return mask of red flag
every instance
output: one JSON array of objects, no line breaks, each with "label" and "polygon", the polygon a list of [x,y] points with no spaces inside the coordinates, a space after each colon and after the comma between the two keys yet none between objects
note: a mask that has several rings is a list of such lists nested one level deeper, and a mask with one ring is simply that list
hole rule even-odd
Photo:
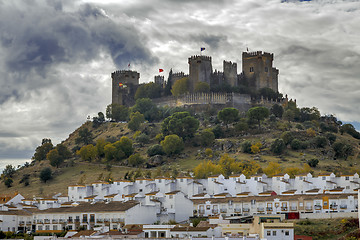
[{"label": "red flag", "polygon": [[159,72],[163,72],[164,70],[163,69],[159,69]]}]

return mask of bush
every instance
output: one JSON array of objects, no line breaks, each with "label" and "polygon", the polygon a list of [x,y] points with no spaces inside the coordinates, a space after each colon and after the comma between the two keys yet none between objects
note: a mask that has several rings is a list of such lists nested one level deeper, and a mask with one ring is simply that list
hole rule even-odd
[{"label": "bush", "polygon": [[308,160],[307,162],[309,166],[314,168],[318,165],[319,161],[318,159],[310,159],[312,160]]},{"label": "bush", "polygon": [[211,130],[207,129],[206,129],[201,132],[195,135],[194,141],[194,145],[198,146],[200,145],[204,147],[212,145],[215,139],[215,135],[214,134]]},{"label": "bush", "polygon": [[335,142],[332,146],[333,149],[335,153],[335,157],[344,157],[345,159],[353,153],[353,147],[351,145],[341,142]]},{"label": "bush", "polygon": [[213,132],[216,139],[222,138],[224,135],[223,129],[222,129],[220,125],[216,125],[213,129],[212,127],[212,132]]},{"label": "bush", "polygon": [[138,153],[131,155],[128,160],[129,165],[133,167],[138,166],[144,163],[144,159],[141,157],[139,153]]},{"label": "bush", "polygon": [[283,153],[286,147],[286,146],[283,140],[281,139],[276,139],[271,145],[271,152],[275,153],[273,154],[277,154],[279,155]]},{"label": "bush", "polygon": [[41,170],[40,175],[40,180],[45,183],[49,180],[53,179],[52,178],[52,172],[50,168],[45,168]]},{"label": "bush", "polygon": [[184,148],[184,144],[182,138],[176,135],[167,135],[163,141],[161,141],[161,145],[164,151],[167,155],[172,155],[180,153]]},{"label": "bush", "polygon": [[303,130],[304,128],[302,124],[299,123],[295,125],[295,129],[296,128],[300,130]]},{"label": "bush", "polygon": [[295,138],[295,139],[292,140],[290,144],[290,145],[293,150],[298,150],[302,148],[302,142],[299,140]]},{"label": "bush", "polygon": [[12,178],[6,178],[4,182],[5,186],[9,188],[11,187],[13,182]]},{"label": "bush", "polygon": [[325,137],[321,136],[317,136],[313,139],[314,145],[318,148],[324,148],[327,144],[327,139]]},{"label": "bush", "polygon": [[241,148],[243,153],[247,153],[251,154],[252,153],[251,148],[252,145],[250,141],[246,141],[241,144]]},{"label": "bush", "polygon": [[135,141],[142,144],[146,144],[150,142],[150,137],[147,135],[143,133],[139,135],[135,138]]},{"label": "bush", "polygon": [[164,153],[162,146],[158,144],[157,144],[150,146],[147,151],[147,153],[149,157],[157,155],[163,155]]},{"label": "bush", "polygon": [[281,139],[283,140],[285,145],[287,145],[291,143],[294,138],[292,132],[287,131],[285,132],[281,135]]},{"label": "bush", "polygon": [[249,127],[248,126],[247,122],[244,120],[242,120],[240,121],[234,125],[235,130],[238,132],[242,132],[247,131]]},{"label": "bush", "polygon": [[326,136],[329,141],[331,145],[335,142],[337,138],[335,134],[331,133],[327,133]]}]

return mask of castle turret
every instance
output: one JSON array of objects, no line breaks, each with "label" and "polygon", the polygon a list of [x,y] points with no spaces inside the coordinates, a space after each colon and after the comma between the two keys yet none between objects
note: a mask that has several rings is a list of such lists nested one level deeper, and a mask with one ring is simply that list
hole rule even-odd
[{"label": "castle turret", "polygon": [[195,88],[196,83],[201,82],[205,82],[209,84],[210,87],[212,74],[212,68],[211,57],[207,56],[193,56],[188,59],[189,67],[189,88],[190,92],[193,92]]},{"label": "castle turret", "polygon": [[255,87],[256,90],[263,88],[270,88],[276,92],[278,91],[278,70],[272,66],[273,60],[273,54],[268,53],[260,51],[255,52],[243,52],[242,57],[242,66],[244,77],[248,82],[250,86]]},{"label": "castle turret", "polygon": [[134,96],[139,83],[140,74],[138,72],[129,70],[122,70],[120,71],[116,71],[112,73],[112,104],[118,104],[130,106],[133,105],[134,101]]},{"label": "castle turret", "polygon": [[226,82],[231,86],[237,86],[237,63],[232,63],[231,61],[229,62],[224,60],[223,63],[223,68],[224,78],[225,82]]}]

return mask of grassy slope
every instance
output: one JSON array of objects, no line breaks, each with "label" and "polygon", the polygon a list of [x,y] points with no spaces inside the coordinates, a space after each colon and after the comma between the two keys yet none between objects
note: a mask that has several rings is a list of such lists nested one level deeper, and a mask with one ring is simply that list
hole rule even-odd
[{"label": "grassy slope", "polygon": [[[55,172],[54,179],[45,184],[40,181],[38,176],[41,170],[45,167],[49,166],[48,161],[37,162],[32,166],[18,170],[13,179],[14,180],[13,187],[7,188],[0,182],[0,193],[6,193],[18,191],[24,195],[31,197],[34,195],[39,196],[49,196],[59,192],[66,194],[68,185],[82,182],[87,184],[97,180],[110,174],[112,179],[121,179],[127,171],[135,169],[120,165],[119,163],[112,163],[111,172],[105,169],[106,163],[100,161],[92,163],[85,162],[78,159],[67,160],[61,168],[51,168]],[[232,142],[234,146],[228,151],[229,155],[239,160],[253,160],[256,155],[242,153],[240,149],[240,144],[247,139],[254,143],[258,141],[263,142],[263,148],[260,154],[257,155],[260,159],[259,163],[263,168],[267,166],[270,161],[280,162],[282,167],[297,167],[301,168],[306,161],[313,158],[318,158],[320,161],[318,168],[313,169],[315,174],[321,172],[332,171],[345,174],[354,172],[358,170],[359,154],[359,141],[348,135],[343,135],[337,134],[337,139],[351,143],[355,148],[355,155],[350,157],[345,161],[344,159],[334,160],[321,152],[326,152],[330,150],[330,145],[324,149],[310,149],[299,151],[294,151],[289,149],[281,156],[272,155],[269,149],[272,141],[281,135],[282,131],[274,129],[270,130],[266,123],[264,126],[267,130],[260,134],[241,136],[235,136],[224,139],[217,139],[214,146],[219,146],[223,143]],[[94,140],[101,138],[108,140],[113,139],[119,139],[123,136],[133,138],[133,132],[129,131],[125,123],[114,123],[108,122],[95,129],[92,128],[92,124],[88,122],[70,134],[68,139],[64,141],[65,145],[72,149],[76,146],[75,142],[79,129],[83,127],[87,127],[93,132]],[[167,163],[161,166],[163,172],[172,169],[176,169],[180,171],[186,171],[192,169],[205,159],[204,151],[205,147],[194,147],[189,144],[187,144],[184,154],[171,158],[167,158]],[[144,128],[150,129],[150,135],[152,138],[149,144],[142,146],[135,144],[135,152],[139,153],[147,160],[146,151],[149,146],[157,143],[153,137],[160,132],[160,124],[145,124]],[[30,174],[30,185],[26,187],[22,184],[18,184],[24,174]],[[225,151],[218,147],[213,147],[214,152],[214,156],[212,160],[217,160]]]}]

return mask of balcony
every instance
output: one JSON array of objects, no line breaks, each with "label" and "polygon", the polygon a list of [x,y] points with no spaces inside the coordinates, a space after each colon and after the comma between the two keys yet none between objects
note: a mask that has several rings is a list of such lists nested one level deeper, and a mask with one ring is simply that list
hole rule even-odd
[{"label": "balcony", "polygon": [[204,214],[205,212],[205,210],[199,210],[199,214]]},{"label": "balcony", "polygon": [[109,223],[110,221],[110,219],[104,219],[104,223]]},{"label": "balcony", "polygon": [[19,221],[19,225],[24,225],[25,223],[25,221]]},{"label": "balcony", "polygon": [[297,207],[295,206],[291,206],[290,209],[290,211],[297,211]]},{"label": "balcony", "polygon": [[227,209],[220,209],[220,212],[223,213],[227,213]]},{"label": "balcony", "polygon": [[305,209],[307,211],[312,211],[312,206],[306,206]]},{"label": "balcony", "polygon": [[69,219],[68,218],[67,223],[73,223],[73,219]]},{"label": "balcony", "polygon": [[102,219],[97,219],[97,221],[96,219],[97,223],[103,223],[105,221]]},{"label": "balcony", "polygon": [[251,210],[248,208],[243,208],[243,212],[249,212]]},{"label": "balcony", "polygon": [[241,211],[241,209],[239,208],[235,208],[234,211],[236,213],[240,213]]},{"label": "balcony", "polygon": [[53,219],[52,222],[53,224],[57,224],[59,222],[58,219]]},{"label": "balcony", "polygon": [[281,211],[287,211],[289,209],[286,207],[281,207]]},{"label": "balcony", "polygon": [[345,204],[341,205],[340,204],[340,209],[347,209],[347,205]]},{"label": "balcony", "polygon": [[213,209],[212,212],[213,214],[217,214],[218,213],[218,209]]},{"label": "balcony", "polygon": [[82,219],[82,223],[87,223],[88,222],[87,219]]},{"label": "balcony", "polygon": [[316,210],[321,210],[322,208],[322,206],[320,205],[315,205],[314,208]]},{"label": "balcony", "polygon": [[264,212],[264,207],[258,207],[257,210],[259,212]]},{"label": "balcony", "polygon": [[44,219],[44,223],[46,224],[50,224],[50,219]]},{"label": "balcony", "polygon": [[271,207],[267,207],[266,210],[268,211],[272,211],[274,209]]},{"label": "balcony", "polygon": [[32,223],[32,221],[26,221],[26,225],[31,225]]},{"label": "balcony", "polygon": [[65,223],[67,221],[64,219],[59,219],[59,223]]},{"label": "balcony", "polygon": [[43,224],[43,220],[39,219],[35,222],[38,224]]},{"label": "balcony", "polygon": [[80,219],[75,219],[75,223],[78,224],[80,223]]}]

